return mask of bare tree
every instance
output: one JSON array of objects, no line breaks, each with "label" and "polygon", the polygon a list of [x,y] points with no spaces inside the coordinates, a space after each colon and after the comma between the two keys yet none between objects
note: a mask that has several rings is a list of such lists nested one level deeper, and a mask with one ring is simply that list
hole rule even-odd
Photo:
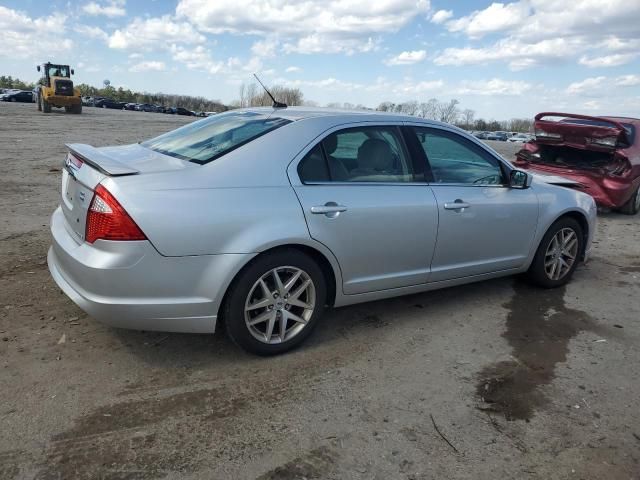
[{"label": "bare tree", "polygon": [[463,127],[468,130],[472,127],[475,117],[475,111],[471,109],[466,109],[462,111],[462,117]]},{"label": "bare tree", "polygon": [[430,119],[434,120],[438,118],[438,105],[439,103],[437,99],[433,98],[425,102],[420,103],[418,112],[418,116],[423,118]]},{"label": "bare tree", "polygon": [[442,122],[449,123],[455,123],[460,113],[458,108],[459,100],[453,99],[446,103],[443,102],[438,104],[437,113],[438,111],[438,120]]}]

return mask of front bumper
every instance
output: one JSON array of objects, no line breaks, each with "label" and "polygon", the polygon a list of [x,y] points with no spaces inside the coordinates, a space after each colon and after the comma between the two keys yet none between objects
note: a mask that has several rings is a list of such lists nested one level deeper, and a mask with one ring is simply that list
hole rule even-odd
[{"label": "front bumper", "polygon": [[81,103],[81,98],[76,96],[54,95],[49,95],[46,99],[49,104],[59,107],[67,106],[80,105]]},{"label": "front bumper", "polygon": [[59,207],[52,216],[51,227],[53,242],[48,254],[48,264],[52,277],[67,296],[92,317],[105,324],[115,327],[132,329],[198,333],[212,333],[215,329],[217,314],[224,293],[233,276],[253,255],[238,254],[179,257],[167,257],[160,255],[149,241],[133,241],[123,242],[98,240],[93,244],[81,242],[71,230],[62,211]]}]

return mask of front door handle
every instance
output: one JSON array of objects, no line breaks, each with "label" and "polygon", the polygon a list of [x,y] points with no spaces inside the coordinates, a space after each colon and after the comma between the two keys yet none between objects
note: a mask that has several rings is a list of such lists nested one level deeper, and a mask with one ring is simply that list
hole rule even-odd
[{"label": "front door handle", "polygon": [[315,206],[311,206],[311,214],[323,214],[330,218],[335,218],[341,213],[346,211],[347,207],[343,205],[340,205],[335,202],[328,202],[323,205]]},{"label": "front door handle", "polygon": [[449,210],[460,210],[471,207],[471,205],[465,202],[464,203],[461,199],[457,199],[453,202],[448,202],[444,204],[444,209]]}]

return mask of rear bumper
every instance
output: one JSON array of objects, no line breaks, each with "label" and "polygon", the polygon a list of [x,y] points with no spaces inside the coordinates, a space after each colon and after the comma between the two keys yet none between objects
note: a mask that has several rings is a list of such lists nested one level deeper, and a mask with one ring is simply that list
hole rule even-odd
[{"label": "rear bumper", "polygon": [[620,208],[626,203],[635,191],[635,187],[634,183],[630,178],[622,177],[610,177],[587,171],[579,171],[570,169],[538,164],[518,160],[513,163],[519,168],[545,174],[553,174],[573,180],[581,184],[580,190],[592,196],[596,202],[598,206],[608,208]]},{"label": "rear bumper", "polygon": [[52,277],[65,294],[87,313],[100,322],[115,327],[132,329],[198,333],[213,333],[215,328],[218,309],[226,288],[235,274],[252,255],[208,255],[184,257],[165,257],[159,254],[149,241],[118,242],[98,240],[93,245],[79,241],[68,225],[59,207],[52,216],[51,227],[53,242],[48,254],[48,265]]}]

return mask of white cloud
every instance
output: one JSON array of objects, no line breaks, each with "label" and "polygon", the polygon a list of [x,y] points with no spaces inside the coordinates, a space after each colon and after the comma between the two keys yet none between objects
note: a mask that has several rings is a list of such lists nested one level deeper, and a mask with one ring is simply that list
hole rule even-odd
[{"label": "white cloud", "polygon": [[520,95],[532,89],[533,85],[527,82],[521,81],[509,81],[496,78],[485,81],[463,81],[455,91],[456,94],[465,95],[498,96]]},{"label": "white cloud", "polygon": [[437,10],[431,17],[430,21],[433,23],[438,24],[442,24],[453,16],[453,11],[451,10]]},{"label": "white cloud", "polygon": [[300,67],[294,66],[290,66],[285,69],[286,74],[287,73],[294,73],[299,72],[301,71]]},{"label": "white cloud", "polygon": [[[640,47],[640,31],[636,20],[640,17],[640,2],[624,0],[574,0],[560,4],[555,0],[520,0],[512,2],[495,3],[460,18],[447,20],[443,23],[450,32],[459,33],[476,40],[491,34],[503,34],[502,38],[490,44],[447,49],[438,56],[436,63],[456,65],[485,64],[491,62],[507,62],[514,71],[537,65],[553,63],[559,59],[580,61],[584,66],[595,67],[621,65],[628,62],[632,54],[637,52]],[[501,55],[503,48],[507,55]]]},{"label": "white cloud", "polygon": [[493,3],[485,9],[472,12],[471,14],[448,22],[446,27],[452,32],[463,32],[468,36],[472,38],[478,38],[490,33],[502,31],[521,25],[530,14],[531,8],[528,2],[517,2],[513,3]]},{"label": "white cloud", "polygon": [[81,35],[89,38],[102,40],[105,41],[108,39],[108,34],[103,30],[99,27],[84,25],[78,25],[74,27],[75,31]]},{"label": "white cloud", "polygon": [[593,77],[587,78],[581,81],[572,83],[567,87],[566,91],[568,94],[579,95],[587,95],[592,94],[596,91],[600,89],[607,81],[607,77],[603,76]]},{"label": "white cloud", "polygon": [[618,86],[622,86],[627,87],[636,86],[640,85],[640,75],[628,74],[630,75],[626,75],[620,76],[615,79],[615,84]]},{"label": "white cloud", "polygon": [[125,4],[125,0],[113,0],[102,5],[93,1],[82,6],[83,13],[93,16],[106,16],[112,18],[126,15]]},{"label": "white cloud", "polygon": [[276,55],[276,50],[279,45],[279,41],[275,38],[267,38],[262,40],[257,41],[253,44],[251,48],[251,52],[256,56],[263,57],[272,57]]},{"label": "white cloud", "polygon": [[130,67],[129,71],[132,72],[160,71],[166,70],[166,66],[164,62],[160,61],[144,61]]},{"label": "white cloud", "polygon": [[579,61],[580,64],[591,68],[612,67],[623,65],[633,61],[637,55],[633,53],[619,53],[617,54],[611,54],[603,56],[595,57],[590,58],[586,56],[582,56]]},{"label": "white cloud", "polygon": [[213,74],[220,72],[224,66],[223,62],[218,62],[213,60],[210,50],[206,49],[204,46],[200,45],[190,49],[182,46],[172,45],[170,49],[173,60],[185,64],[188,69],[204,71]]},{"label": "white cloud", "polygon": [[0,6],[0,27],[2,48],[0,48],[0,57],[23,58],[39,59],[44,56],[48,57],[51,53],[51,45],[55,45],[56,51],[63,52],[71,50],[74,43],[66,37],[66,16],[58,13],[35,18],[30,17],[26,13]]},{"label": "white cloud", "polygon": [[290,53],[350,53],[372,51],[378,43],[376,39],[381,33],[396,32],[416,17],[429,13],[430,0],[401,0],[372,2],[368,0],[309,0],[302,2],[291,0],[237,0],[233,2],[223,2],[204,0],[180,0],[176,9],[177,17],[186,18],[200,29],[215,34],[225,32],[266,36],[277,35],[284,40],[283,49]]},{"label": "white cloud", "polygon": [[579,38],[562,38],[548,39],[533,43],[527,43],[517,39],[504,38],[489,46],[477,48],[468,47],[460,48],[447,48],[436,57],[434,61],[437,65],[472,65],[485,64],[499,61],[508,63],[513,70],[519,70],[537,65],[541,63],[550,63],[562,60],[580,50],[586,48],[584,40]]},{"label": "white cloud", "polygon": [[426,58],[426,50],[417,50],[415,51],[404,51],[397,55],[387,60],[385,63],[392,66],[397,65],[409,65],[421,62]]},{"label": "white cloud", "polygon": [[203,35],[196,31],[193,26],[186,22],[178,22],[168,15],[167,16],[144,19],[136,18],[124,28],[116,30],[108,39],[108,44],[110,48],[117,49],[144,49],[148,50],[166,48],[173,44],[192,44],[203,43],[206,39]]}]

